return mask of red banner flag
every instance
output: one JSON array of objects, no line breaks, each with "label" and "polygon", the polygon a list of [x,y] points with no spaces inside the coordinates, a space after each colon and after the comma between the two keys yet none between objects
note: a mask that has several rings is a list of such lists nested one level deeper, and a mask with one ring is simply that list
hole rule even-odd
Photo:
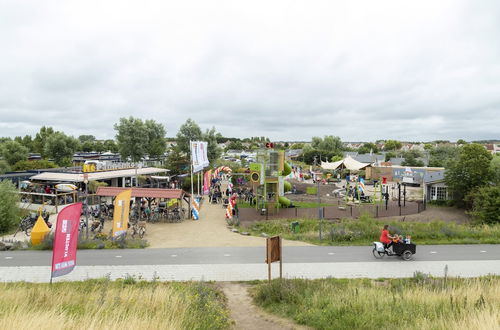
[{"label": "red banner flag", "polygon": [[79,224],[81,212],[82,203],[75,203],[63,209],[58,215],[54,238],[51,278],[68,274],[73,270],[76,264],[76,254],[78,239]]}]

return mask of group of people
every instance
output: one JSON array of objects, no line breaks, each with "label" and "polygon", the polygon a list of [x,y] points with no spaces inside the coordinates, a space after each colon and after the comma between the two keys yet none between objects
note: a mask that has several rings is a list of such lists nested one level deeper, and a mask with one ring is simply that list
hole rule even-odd
[{"label": "group of people", "polygon": [[405,239],[404,237],[397,234],[391,235],[390,236],[389,229],[389,225],[384,225],[380,238],[380,242],[383,243],[385,248],[389,249],[392,245],[400,243],[410,244],[411,242],[411,237],[410,235],[406,235]]}]

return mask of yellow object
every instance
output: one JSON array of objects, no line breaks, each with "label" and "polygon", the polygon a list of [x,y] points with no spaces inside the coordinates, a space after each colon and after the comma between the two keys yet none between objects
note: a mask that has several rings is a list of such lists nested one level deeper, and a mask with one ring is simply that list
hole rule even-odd
[{"label": "yellow object", "polygon": [[31,235],[31,241],[32,245],[37,245],[41,244],[45,237],[50,231],[49,227],[47,225],[44,220],[41,216],[39,216],[32,230]]},{"label": "yellow object", "polygon": [[117,195],[114,204],[113,224],[112,235],[113,237],[117,237],[126,234],[128,226],[129,214],[130,209],[131,189],[122,192]]},{"label": "yellow object", "polygon": [[167,204],[167,208],[171,207],[178,204],[178,199],[170,199]]}]

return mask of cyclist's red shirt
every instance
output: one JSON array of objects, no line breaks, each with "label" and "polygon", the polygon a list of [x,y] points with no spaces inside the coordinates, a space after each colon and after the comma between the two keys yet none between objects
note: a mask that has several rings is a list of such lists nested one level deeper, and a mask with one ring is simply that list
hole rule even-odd
[{"label": "cyclist's red shirt", "polygon": [[380,238],[380,242],[381,242],[385,244],[389,244],[391,241],[388,236],[389,235],[389,231],[387,230],[382,230],[382,232]]}]

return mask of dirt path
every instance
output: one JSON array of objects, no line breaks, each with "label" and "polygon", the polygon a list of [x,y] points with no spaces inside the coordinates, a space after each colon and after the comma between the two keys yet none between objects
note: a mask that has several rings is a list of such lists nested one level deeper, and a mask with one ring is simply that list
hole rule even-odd
[{"label": "dirt path", "polygon": [[228,300],[228,306],[231,312],[231,317],[235,322],[234,329],[243,330],[251,330],[260,329],[265,330],[270,329],[274,330],[297,329],[309,329],[305,327],[297,325],[291,321],[266,313],[256,306],[253,303],[248,291],[249,286],[245,284],[239,283],[226,282],[221,284],[222,289]]},{"label": "dirt path", "polygon": [[[169,248],[192,247],[234,247],[257,246],[265,246],[265,238],[249,236],[244,236],[238,233],[231,232],[227,227],[225,216],[225,211],[220,204],[209,204],[206,197],[200,211],[200,220],[191,220],[187,219],[179,223],[173,223],[147,224],[147,233],[145,237],[153,248]],[[311,244],[295,241],[291,241],[283,240],[284,246],[305,246]]]}]

